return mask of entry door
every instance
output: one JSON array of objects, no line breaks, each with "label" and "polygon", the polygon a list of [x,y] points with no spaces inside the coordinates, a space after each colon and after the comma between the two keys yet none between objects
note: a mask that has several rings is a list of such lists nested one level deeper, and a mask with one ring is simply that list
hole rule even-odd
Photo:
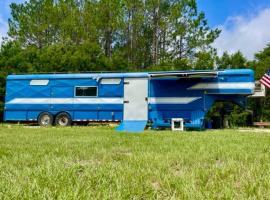
[{"label": "entry door", "polygon": [[124,81],[124,120],[148,120],[148,99],[147,101],[148,93],[148,79],[146,78],[125,78]]}]

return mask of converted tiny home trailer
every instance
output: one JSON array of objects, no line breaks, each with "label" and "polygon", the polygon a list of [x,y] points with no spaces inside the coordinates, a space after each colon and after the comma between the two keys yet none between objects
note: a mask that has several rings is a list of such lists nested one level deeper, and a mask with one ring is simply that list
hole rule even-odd
[{"label": "converted tiny home trailer", "polygon": [[4,117],[5,121],[36,121],[43,126],[56,124],[62,126],[70,125],[76,121],[119,121],[121,123],[117,130],[126,131],[142,131],[148,123],[153,128],[166,127],[170,127],[172,118],[183,118],[185,128],[191,128],[200,129],[204,127],[204,117],[215,101],[231,101],[244,106],[246,101],[246,97],[253,94],[254,90],[254,71],[247,69],[240,69],[236,70],[200,71],[145,72],[139,73],[91,73],[69,74],[44,74],[22,75],[9,75],[7,78],[5,104]]}]

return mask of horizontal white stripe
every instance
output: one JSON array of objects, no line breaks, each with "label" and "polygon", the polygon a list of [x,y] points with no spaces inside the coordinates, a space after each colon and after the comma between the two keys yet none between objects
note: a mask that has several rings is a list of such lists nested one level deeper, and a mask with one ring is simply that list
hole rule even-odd
[{"label": "horizontal white stripe", "polygon": [[74,98],[74,104],[122,104],[123,102],[123,98]]},{"label": "horizontal white stripe", "polygon": [[201,98],[202,97],[153,97],[149,98],[149,103],[154,104],[188,104],[192,102]]},{"label": "horizontal white stripe", "polygon": [[[9,104],[123,104],[123,98],[16,98],[6,103]],[[201,98],[202,97],[162,97],[154,98],[156,97],[152,97],[150,98],[149,99],[149,103],[154,104],[187,104],[192,102]]]},{"label": "horizontal white stripe", "polygon": [[16,98],[10,101],[6,103],[8,104],[122,104],[123,102],[123,98]]},{"label": "horizontal white stripe", "polygon": [[12,100],[8,102],[6,103],[8,104],[49,104],[50,102],[50,98],[16,98]]},{"label": "horizontal white stripe", "polygon": [[187,89],[192,90],[194,90],[199,89],[197,90],[210,89],[249,89],[253,90],[255,86],[255,84],[251,82],[232,82],[228,83],[199,83]]}]

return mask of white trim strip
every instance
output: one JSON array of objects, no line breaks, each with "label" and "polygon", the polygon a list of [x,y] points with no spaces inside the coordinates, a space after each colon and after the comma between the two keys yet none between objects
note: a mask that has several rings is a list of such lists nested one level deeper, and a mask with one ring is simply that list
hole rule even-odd
[{"label": "white trim strip", "polygon": [[192,102],[202,98],[203,97],[153,97],[149,98],[149,103],[152,104],[188,104]]},{"label": "white trim strip", "polygon": [[49,104],[51,99],[49,98],[16,98],[12,100],[8,102],[6,103],[8,104]]},{"label": "white trim strip", "polygon": [[[9,104],[123,104],[123,98],[16,98],[6,103]],[[148,102],[152,104],[187,104],[197,100],[201,98],[202,97],[151,97]]]},{"label": "white trim strip", "polygon": [[213,89],[249,89],[253,90],[255,87],[255,83],[251,82],[231,82],[227,83],[199,83],[192,86],[187,89],[190,90],[196,90]]},{"label": "white trim strip", "polygon": [[6,103],[8,104],[123,104],[123,98],[16,98],[12,100],[8,102]]},{"label": "white trim strip", "polygon": [[77,104],[123,104],[123,98],[74,98],[74,102],[72,103]]}]

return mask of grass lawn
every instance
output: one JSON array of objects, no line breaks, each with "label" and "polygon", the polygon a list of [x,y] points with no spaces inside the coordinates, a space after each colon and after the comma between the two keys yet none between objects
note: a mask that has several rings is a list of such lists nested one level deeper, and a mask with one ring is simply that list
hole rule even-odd
[{"label": "grass lawn", "polygon": [[270,199],[270,133],[263,133],[241,132],[234,130],[196,132],[174,133],[167,131],[147,131],[142,134],[134,134],[118,133],[105,127],[39,128],[29,128],[18,126],[7,127],[3,125],[0,129],[0,199],[233,199]]}]

